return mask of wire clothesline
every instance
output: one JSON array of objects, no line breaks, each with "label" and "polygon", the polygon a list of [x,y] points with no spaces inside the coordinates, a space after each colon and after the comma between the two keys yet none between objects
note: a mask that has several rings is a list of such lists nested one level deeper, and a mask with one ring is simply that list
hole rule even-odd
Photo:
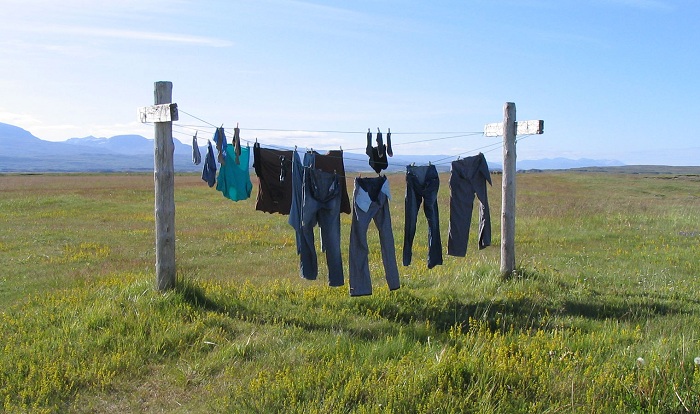
[{"label": "wire clothesline", "polygon": [[[448,136],[418,140],[407,142],[394,142],[391,146],[398,146],[445,140],[468,137],[472,136],[483,135],[483,132],[391,132],[392,135],[450,135]],[[447,165],[464,155],[477,152],[486,153],[498,150],[502,143],[499,141],[429,162],[431,165]],[[322,134],[366,134],[366,131],[313,130],[285,129],[263,128],[239,128],[239,130],[244,131],[283,132],[307,133]],[[173,124],[173,127],[194,132],[219,128],[214,124],[183,110],[178,108],[179,112],[199,121],[207,125]],[[272,144],[265,144],[265,146],[273,149],[288,150],[291,148]],[[191,137],[192,133],[174,129],[173,133]],[[349,160],[361,162],[366,160],[349,156],[344,154],[343,157]],[[241,140],[249,145],[258,142],[258,138],[253,141],[241,138]],[[356,151],[366,149],[362,147],[347,149],[343,151]],[[531,135],[525,135],[516,139],[516,142],[529,137]],[[306,138],[323,138],[321,137],[303,137]],[[294,145],[295,151],[298,146]]]}]

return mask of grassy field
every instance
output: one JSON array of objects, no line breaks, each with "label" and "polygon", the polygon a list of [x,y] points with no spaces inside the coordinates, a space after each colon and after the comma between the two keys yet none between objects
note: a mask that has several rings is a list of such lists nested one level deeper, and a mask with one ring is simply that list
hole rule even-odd
[{"label": "grassy field", "polygon": [[[285,217],[254,211],[254,199],[233,204],[193,175],[176,176],[176,217],[178,289],[164,294],[155,292],[153,175],[0,175],[0,412],[126,412],[513,413],[700,412],[700,177],[693,175],[566,173],[519,174],[517,192],[517,276],[505,280],[499,275],[500,175],[489,192],[495,246],[477,251],[474,224],[467,258],[445,257],[445,265],[427,270],[427,225],[420,215],[412,265],[400,268],[402,288],[389,293],[384,280],[376,230],[370,227],[370,262],[374,286],[373,296],[350,298],[347,287],[328,288],[324,260],[319,260],[320,276],[315,282],[300,279],[293,232]],[[392,174],[392,216],[399,263],[403,238],[403,176]],[[447,239],[449,188],[444,174],[439,201],[443,242]],[[346,267],[350,217],[342,215],[343,256]]]}]

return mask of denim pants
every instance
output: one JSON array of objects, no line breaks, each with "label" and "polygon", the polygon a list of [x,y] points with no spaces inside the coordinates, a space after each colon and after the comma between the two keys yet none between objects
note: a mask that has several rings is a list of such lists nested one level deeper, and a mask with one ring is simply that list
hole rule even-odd
[{"label": "denim pants", "polygon": [[390,215],[389,202],[390,196],[389,183],[386,177],[378,177],[374,178],[356,178],[354,191],[349,248],[349,274],[350,296],[372,295],[372,288],[369,267],[367,232],[371,221],[375,222],[379,232],[380,246],[386,281],[390,290],[394,290],[400,288],[398,269],[396,261],[394,241]]},{"label": "denim pants", "polygon": [[314,228],[317,224],[320,228],[323,249],[325,252],[329,275],[329,286],[340,286],[344,285],[344,279],[340,243],[340,219],[341,189],[338,175],[310,168],[306,168],[304,172],[304,187],[302,209],[300,256],[300,268],[303,279],[316,280],[318,272],[317,256],[314,241]]},{"label": "denim pants", "polygon": [[478,155],[466,158],[452,162],[452,168],[449,182],[450,188],[450,214],[448,244],[448,255],[465,257],[467,248],[475,195],[480,200],[478,238],[478,244],[479,250],[491,245],[491,225],[486,183],[492,184],[488,166],[483,154]]},{"label": "denim pants", "polygon": [[428,244],[429,248],[427,265],[429,269],[443,263],[437,198],[440,182],[437,170],[434,165],[422,166],[414,166],[408,165],[406,169],[405,220],[403,254],[403,266],[411,265],[412,255],[412,247],[416,231],[416,224],[419,210],[422,202],[424,211],[428,224]]},{"label": "denim pants", "polygon": [[331,173],[338,173],[341,177],[340,183],[341,187],[340,193],[341,199],[341,204],[340,209],[341,213],[350,214],[351,210],[345,181],[342,177],[345,173],[343,154],[342,150],[330,150],[326,155],[311,151],[303,152],[303,162],[296,150],[292,154],[291,170],[292,190],[291,203],[288,222],[296,231],[296,239],[297,253],[300,254],[301,236],[300,229],[301,231],[303,188],[303,184],[304,170],[308,167],[319,169]]}]

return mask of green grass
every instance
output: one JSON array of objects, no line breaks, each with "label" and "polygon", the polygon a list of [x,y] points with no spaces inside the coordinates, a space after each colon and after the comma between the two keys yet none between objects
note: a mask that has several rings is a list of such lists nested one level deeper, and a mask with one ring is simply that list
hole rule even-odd
[{"label": "green grass", "polygon": [[[296,412],[387,413],[467,412],[598,413],[621,412],[677,413],[700,412],[700,296],[700,178],[692,175],[681,176],[574,173],[519,174],[517,192],[516,276],[504,280],[499,273],[500,181],[497,175],[490,191],[495,246],[478,251],[473,225],[467,258],[445,257],[445,265],[427,270],[427,225],[420,215],[412,265],[400,268],[402,288],[390,293],[383,278],[376,230],[370,229],[373,296],[350,298],[347,288],[328,288],[324,259],[319,260],[319,281],[300,279],[293,232],[285,217],[254,211],[254,199],[235,204],[192,175],[176,176],[177,289],[163,294],[154,291],[153,175],[4,175],[0,183],[0,412]],[[391,175],[393,228],[399,257],[403,239],[403,177]],[[449,189],[444,175],[440,198],[443,244],[447,240]],[[342,215],[342,235],[346,265],[350,218]]]}]

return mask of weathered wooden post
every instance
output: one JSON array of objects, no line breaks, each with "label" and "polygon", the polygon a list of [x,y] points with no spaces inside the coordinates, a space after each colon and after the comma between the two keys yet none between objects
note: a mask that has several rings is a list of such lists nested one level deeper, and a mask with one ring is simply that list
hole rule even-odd
[{"label": "weathered wooden post", "polygon": [[511,276],[516,267],[515,252],[516,167],[516,135],[531,134],[542,134],[544,129],[544,121],[540,120],[520,122],[516,122],[516,112],[515,103],[507,102],[504,106],[504,123],[494,123],[485,125],[484,136],[503,136],[503,165],[502,188],[501,235],[501,252],[500,271],[503,276]]},{"label": "weathered wooden post", "polygon": [[155,203],[156,269],[156,289],[162,291],[174,288],[176,283],[175,242],[175,213],[174,190],[174,164],[173,159],[174,147],[172,135],[172,121],[178,120],[177,105],[172,103],[172,82],[155,82],[154,97],[154,106],[139,109],[139,117],[142,122],[155,122],[154,159]]},{"label": "weathered wooden post", "polygon": [[516,111],[515,104],[507,101],[504,105],[503,138],[503,164],[502,187],[501,238],[501,252],[500,271],[503,276],[510,276],[515,269],[515,218],[516,196],[516,145],[515,141],[516,135]]}]

